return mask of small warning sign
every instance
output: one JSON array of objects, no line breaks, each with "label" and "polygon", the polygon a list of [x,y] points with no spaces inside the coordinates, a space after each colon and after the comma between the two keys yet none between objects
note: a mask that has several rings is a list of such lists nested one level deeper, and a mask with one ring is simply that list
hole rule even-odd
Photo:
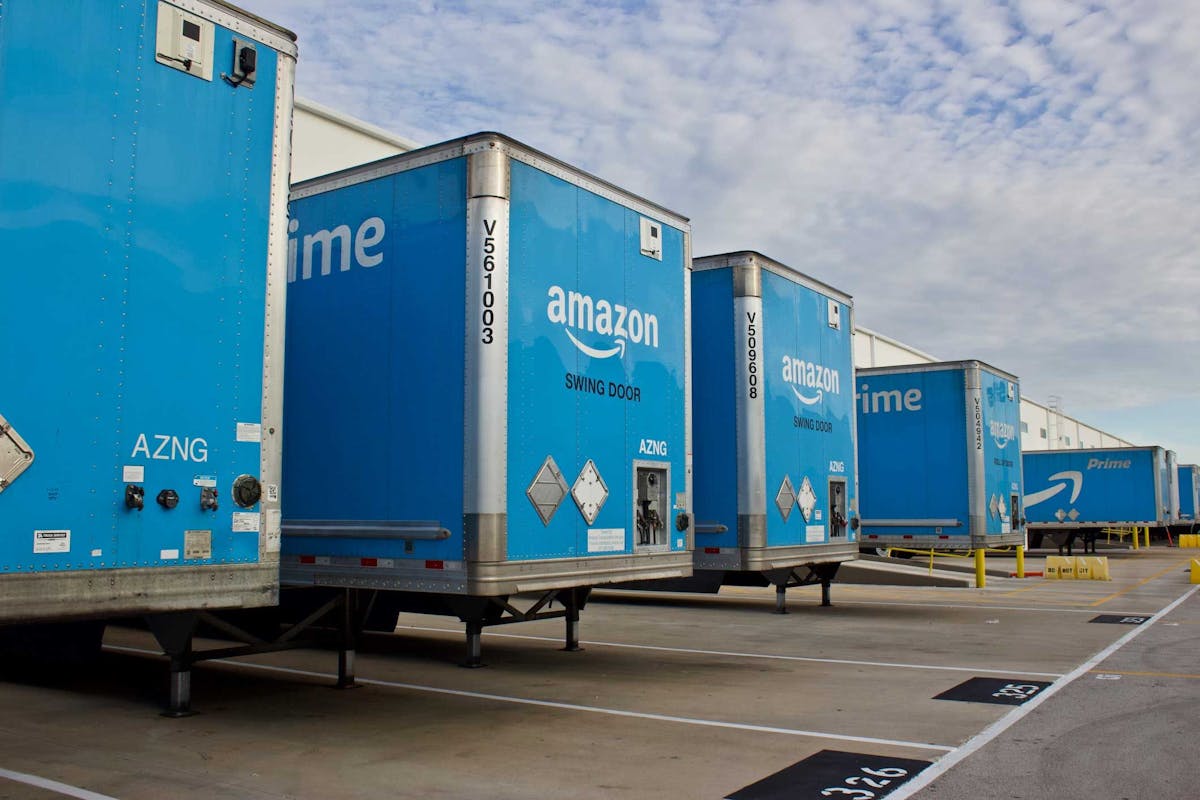
[{"label": "small warning sign", "polygon": [[211,558],[211,543],[212,535],[211,530],[186,530],[184,536],[184,559],[189,560],[201,560]]},{"label": "small warning sign", "polygon": [[70,549],[71,530],[34,530],[33,552],[37,554],[60,553],[68,553]]}]

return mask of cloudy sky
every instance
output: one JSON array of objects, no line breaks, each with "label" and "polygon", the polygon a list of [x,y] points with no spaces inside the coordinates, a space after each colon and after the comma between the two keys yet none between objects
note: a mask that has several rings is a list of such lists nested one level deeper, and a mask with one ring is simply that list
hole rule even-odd
[{"label": "cloudy sky", "polygon": [[1172,446],[1184,461],[1200,461],[1200,0],[1049,0],[705,2],[431,2],[243,0],[249,9],[298,31],[301,50],[297,93],[426,144],[481,130],[499,130],[691,217],[696,255],[754,248],[855,295],[857,322],[943,358],[981,358],[1021,376],[1023,393],[1037,401],[1058,394],[1067,413],[1138,443]]}]

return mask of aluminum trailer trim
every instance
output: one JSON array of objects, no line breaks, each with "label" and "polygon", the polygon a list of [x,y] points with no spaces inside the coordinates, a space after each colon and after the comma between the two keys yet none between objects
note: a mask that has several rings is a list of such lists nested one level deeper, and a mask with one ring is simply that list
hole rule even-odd
[{"label": "aluminum trailer trim", "polygon": [[870,547],[892,546],[899,547],[913,547],[919,549],[937,549],[952,550],[973,549],[981,546],[986,547],[1021,545],[1025,544],[1025,532],[1019,531],[1006,534],[989,534],[985,542],[978,542],[976,537],[954,537],[916,534],[906,535],[868,534],[861,537],[859,546]]},{"label": "aluminum trailer trim", "polygon": [[[859,543],[853,541],[814,545],[799,545],[789,546],[722,548],[703,548],[697,551],[694,560],[696,570],[714,570],[752,572],[762,572],[810,565],[840,563],[857,560],[859,556]],[[709,550],[719,550],[715,554]]]},{"label": "aluminum trailer trim", "polygon": [[298,199],[378,179],[382,177],[489,150],[493,150],[645,215],[654,217],[690,234],[690,226],[688,218],[500,133],[494,132],[480,132],[457,139],[421,148],[297,183],[292,186],[292,199]]},{"label": "aluminum trailer trim", "polygon": [[1020,379],[1011,373],[993,366],[986,362],[976,359],[891,366],[867,367],[856,368],[856,376],[866,377],[876,374],[935,372],[953,370],[984,369],[1002,378],[1018,384]]},{"label": "aluminum trailer trim", "polygon": [[510,595],[524,592],[623,582],[676,578],[692,574],[692,555],[689,551],[657,552],[654,559],[646,559],[643,555],[540,560],[526,563],[472,564],[468,572],[466,562],[440,562],[436,568],[392,562],[379,566],[386,559],[367,559],[378,564],[365,569],[359,557],[317,559],[326,563],[304,564],[294,557],[285,557],[282,564],[283,583],[288,586],[323,586],[421,592],[488,597]]},{"label": "aluminum trailer trim", "polygon": [[956,519],[862,519],[861,524],[865,526],[894,527],[927,527],[931,528],[944,527],[958,528],[963,526],[963,521]]},{"label": "aluminum trailer trim", "polygon": [[[278,564],[274,561],[264,564],[218,564],[202,567],[129,568],[79,572],[5,574],[3,578],[4,623],[12,623],[128,616],[175,611],[264,607],[278,603]],[[97,582],[104,583],[104,593],[96,593]]]},{"label": "aluminum trailer trim", "polygon": [[[693,270],[697,272],[725,268],[748,268],[753,271],[765,270],[786,278],[800,285],[838,301],[853,308],[853,296],[767,256],[757,251],[747,250],[697,257],[693,262]],[[851,319],[850,330],[855,330]]]},{"label": "aluminum trailer trim", "polygon": [[171,5],[205,17],[227,28],[252,38],[280,52],[289,55],[294,61],[298,53],[296,34],[288,29],[265,19],[223,0],[167,0]]}]

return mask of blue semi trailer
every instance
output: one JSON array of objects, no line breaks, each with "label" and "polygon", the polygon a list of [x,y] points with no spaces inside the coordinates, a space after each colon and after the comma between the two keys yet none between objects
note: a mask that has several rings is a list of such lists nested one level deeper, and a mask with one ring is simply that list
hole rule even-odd
[{"label": "blue semi trailer", "polygon": [[1021,502],[1022,467],[1019,449],[1019,380],[1014,376],[977,360],[862,369],[857,371],[859,485],[862,523],[860,544],[866,548],[968,549],[1025,544]]},{"label": "blue semi trailer", "polygon": [[714,589],[723,584],[775,585],[778,611],[783,612],[787,586],[821,583],[824,604],[839,563],[856,558],[857,495],[851,297],[756,252],[740,252],[695,259],[692,278],[695,439],[696,538],[694,586]]},{"label": "blue semi trailer", "polygon": [[1043,534],[1050,533],[1060,542],[1071,532],[1090,533],[1101,527],[1143,526],[1161,529],[1173,524],[1177,515],[1172,509],[1172,493],[1178,498],[1177,469],[1169,464],[1168,451],[1159,446],[1093,449],[1029,451],[1023,453],[1026,493],[1024,501],[1032,539],[1035,545]]},{"label": "blue semi trailer", "polygon": [[[579,610],[591,586],[618,581],[686,576],[692,569],[689,281],[689,227],[685,218],[499,134],[484,132],[295,185],[292,190],[282,578],[287,585],[371,591],[369,628],[393,629],[400,609],[456,614],[467,624],[469,664],[477,664],[482,626],[549,616],[566,616],[569,646],[576,642]],[[509,598],[526,591],[539,598],[523,612]],[[322,592],[294,594],[296,604],[317,603]],[[553,599],[566,608],[546,613]]]},{"label": "blue semi trailer", "polygon": [[0,268],[0,375],[0,625],[149,614],[156,632],[190,623],[167,612],[273,605],[278,594],[279,504],[288,168],[296,48],[293,34],[219,1],[142,2],[5,0],[0,6],[0,242],[6,265]]}]

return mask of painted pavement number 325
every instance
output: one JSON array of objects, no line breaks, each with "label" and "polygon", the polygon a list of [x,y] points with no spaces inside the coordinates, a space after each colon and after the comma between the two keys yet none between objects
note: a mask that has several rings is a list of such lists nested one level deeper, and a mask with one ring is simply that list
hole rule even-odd
[{"label": "painted pavement number 325", "polygon": [[1007,705],[1020,705],[1031,699],[1048,686],[1050,682],[976,677],[968,680],[940,694],[936,695],[934,699],[989,703]]}]

